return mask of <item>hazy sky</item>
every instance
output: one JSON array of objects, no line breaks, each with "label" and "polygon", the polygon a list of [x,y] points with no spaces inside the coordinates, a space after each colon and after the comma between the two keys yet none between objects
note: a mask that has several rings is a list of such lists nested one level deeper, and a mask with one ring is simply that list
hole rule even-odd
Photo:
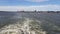
[{"label": "hazy sky", "polygon": [[48,11],[60,11],[60,0],[0,0],[0,11],[12,11],[23,10],[27,11],[28,9],[28,11],[33,10],[31,11],[35,10]]}]

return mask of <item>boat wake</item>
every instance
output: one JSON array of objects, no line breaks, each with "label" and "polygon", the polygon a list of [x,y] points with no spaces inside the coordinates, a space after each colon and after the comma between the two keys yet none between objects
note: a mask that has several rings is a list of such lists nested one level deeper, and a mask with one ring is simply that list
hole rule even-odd
[{"label": "boat wake", "polygon": [[26,18],[24,19],[21,20],[23,21],[19,21],[13,24],[11,24],[7,25],[0,29],[0,34],[46,34],[46,31],[43,31],[43,30],[40,25],[41,22],[37,20]]}]

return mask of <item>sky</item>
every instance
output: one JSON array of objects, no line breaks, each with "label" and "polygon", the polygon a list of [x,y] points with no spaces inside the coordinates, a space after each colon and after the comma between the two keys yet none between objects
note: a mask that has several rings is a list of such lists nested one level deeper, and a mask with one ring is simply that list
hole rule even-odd
[{"label": "sky", "polygon": [[33,10],[42,11],[60,11],[60,0],[0,0],[0,11],[24,11],[22,10],[27,11],[35,11]]}]

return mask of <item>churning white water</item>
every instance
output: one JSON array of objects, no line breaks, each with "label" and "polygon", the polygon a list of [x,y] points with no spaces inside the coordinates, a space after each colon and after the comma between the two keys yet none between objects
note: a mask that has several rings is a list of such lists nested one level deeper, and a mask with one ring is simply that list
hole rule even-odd
[{"label": "churning white water", "polygon": [[0,29],[0,34],[46,34],[45,30],[44,32],[43,29],[42,30],[39,23],[42,23],[40,21],[27,18],[25,18],[25,20],[21,22],[18,21],[17,23],[7,25]]}]

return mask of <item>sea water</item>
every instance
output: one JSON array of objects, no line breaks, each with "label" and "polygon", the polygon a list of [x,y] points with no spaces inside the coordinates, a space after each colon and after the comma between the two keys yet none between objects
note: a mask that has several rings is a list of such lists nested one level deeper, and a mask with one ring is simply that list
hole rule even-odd
[{"label": "sea water", "polygon": [[0,27],[0,34],[60,34],[60,14],[58,13],[59,14],[55,13],[5,13],[7,12],[0,14],[0,24],[1,22]]}]

